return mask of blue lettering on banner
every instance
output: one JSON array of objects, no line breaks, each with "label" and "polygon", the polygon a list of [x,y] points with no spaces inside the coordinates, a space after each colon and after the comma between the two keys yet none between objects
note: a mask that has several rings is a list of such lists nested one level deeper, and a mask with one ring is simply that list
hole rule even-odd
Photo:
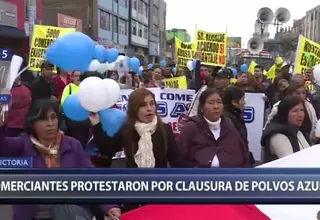
[{"label": "blue lettering on banner", "polygon": [[0,60],[5,61],[10,61],[12,57],[12,52],[10,48],[0,48]]},{"label": "blue lettering on banner", "polygon": [[32,158],[0,158],[0,169],[3,168],[32,168]]},{"label": "blue lettering on banner", "polygon": [[162,101],[158,102],[157,103],[157,110],[160,117],[166,117],[168,114],[168,107],[166,102],[160,102]]},{"label": "blue lettering on banner", "polygon": [[254,121],[255,115],[255,111],[253,107],[245,107],[244,110],[244,119],[246,123],[252,123]]},{"label": "blue lettering on banner", "polygon": [[0,103],[9,103],[11,100],[11,95],[7,94],[1,94],[0,97]]},{"label": "blue lettering on banner", "polygon": [[174,118],[178,118],[180,115],[186,111],[187,111],[187,107],[186,104],[178,102],[176,102],[170,114],[170,117]]},{"label": "blue lettering on banner", "polygon": [[173,101],[177,101],[192,102],[193,96],[194,95],[184,94],[167,93],[160,93],[160,99],[163,100]]}]

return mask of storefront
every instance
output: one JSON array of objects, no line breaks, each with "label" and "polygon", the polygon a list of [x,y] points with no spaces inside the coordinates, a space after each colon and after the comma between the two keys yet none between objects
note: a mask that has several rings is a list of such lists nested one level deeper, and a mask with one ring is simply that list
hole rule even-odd
[{"label": "storefront", "polygon": [[15,4],[5,2],[0,0],[0,48],[11,48],[13,54],[22,55],[24,55],[24,45],[27,37],[24,30],[18,28],[17,7]]}]

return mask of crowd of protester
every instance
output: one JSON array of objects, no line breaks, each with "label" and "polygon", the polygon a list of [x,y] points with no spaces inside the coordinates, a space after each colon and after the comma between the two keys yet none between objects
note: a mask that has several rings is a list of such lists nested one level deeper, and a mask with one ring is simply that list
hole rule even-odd
[{"label": "crowd of protester", "polygon": [[[69,72],[59,69],[54,73],[54,66],[45,60],[41,66],[41,75],[33,76],[27,73],[16,80],[11,91],[12,101],[7,120],[0,123],[0,156],[33,157],[33,167],[40,168],[111,167],[113,155],[122,150],[126,153],[125,168],[165,168],[169,167],[190,168],[235,168],[252,167],[257,164],[248,147],[248,133],[243,116],[243,110],[245,106],[245,93],[264,93],[266,118],[261,140],[263,160],[258,163],[264,163],[283,157],[311,146],[319,141],[315,134],[316,124],[320,114],[320,94],[313,79],[311,70],[305,76],[289,74],[289,65],[284,64],[273,81],[267,79],[262,66],[256,65],[254,72],[239,72],[236,83],[231,86],[230,81],[233,76],[232,69],[206,66],[201,64],[201,56],[197,53],[195,69],[191,72],[185,69],[174,74],[171,67],[163,68],[156,65],[151,69],[145,69],[141,77],[133,73],[127,73],[121,76],[114,69],[103,74],[96,72]],[[111,137],[103,131],[98,113],[91,113],[86,121],[76,122],[64,117],[61,106],[68,96],[78,92],[81,81],[90,76],[113,79],[119,83],[121,89],[134,89],[128,100],[127,118],[125,123],[118,133]],[[179,121],[180,135],[175,139],[171,126],[163,123],[157,112],[155,96],[148,88],[165,88],[162,79],[183,75],[188,78],[188,88],[196,91],[189,110],[180,116]],[[129,205],[116,205],[86,206],[82,205],[36,206],[14,205],[13,210],[14,220],[43,220],[61,215],[66,216],[80,215],[85,219],[90,219],[94,216],[99,220],[105,215],[115,220],[124,212],[137,208],[142,205]],[[93,160],[84,152],[90,138],[98,149],[98,156]],[[305,81],[310,81],[315,89],[311,92]],[[28,80],[22,80],[27,75]]]}]

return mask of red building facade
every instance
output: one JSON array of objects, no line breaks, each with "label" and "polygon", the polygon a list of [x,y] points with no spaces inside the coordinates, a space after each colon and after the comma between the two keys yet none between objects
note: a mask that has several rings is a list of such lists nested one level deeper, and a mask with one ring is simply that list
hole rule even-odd
[{"label": "red building facade", "polygon": [[[28,21],[28,0],[5,0],[3,1],[8,2],[16,5],[17,6],[17,10],[18,28],[21,29],[25,29],[25,22]],[[37,22],[35,23],[41,23],[42,21],[42,0],[36,0],[37,4],[36,18]]]}]

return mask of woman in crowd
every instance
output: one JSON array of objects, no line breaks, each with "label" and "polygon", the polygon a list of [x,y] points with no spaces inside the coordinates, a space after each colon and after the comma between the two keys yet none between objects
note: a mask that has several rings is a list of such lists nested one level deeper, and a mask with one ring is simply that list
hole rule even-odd
[{"label": "woman in crowd", "polygon": [[154,94],[150,91],[144,88],[134,90],[130,95],[128,102],[127,119],[120,131],[112,137],[109,136],[103,131],[99,116],[98,114],[91,114],[89,117],[93,126],[93,133],[95,142],[100,154],[105,155],[113,155],[124,148],[125,154],[127,158],[127,168],[163,168],[167,167],[168,163],[172,166],[177,166],[177,149],[172,129],[168,124],[163,123],[157,112]]},{"label": "woman in crowd", "polygon": [[[285,91],[285,95],[284,97],[288,96],[292,96],[299,97],[305,101],[304,105],[305,105],[306,114],[304,116],[304,120],[301,128],[304,132],[309,134],[312,142],[315,138],[314,132],[315,130],[317,121],[317,117],[314,109],[311,103],[306,100],[306,91],[305,86],[295,81],[291,81],[288,87],[283,91]],[[271,113],[269,114],[267,122],[265,127],[269,124],[278,111],[278,107],[281,102],[281,101],[277,102],[273,106]]]},{"label": "woman in crowd", "polygon": [[305,100],[300,97],[296,96],[287,96],[282,100],[278,106],[278,111],[274,117],[264,130],[261,140],[261,144],[264,148],[264,152],[265,162],[269,162],[286,156],[311,146],[309,140],[309,135],[303,131],[302,127],[305,117],[306,112],[305,105]]},{"label": "woman in crowd", "polygon": [[112,79],[116,81],[119,81],[119,75],[117,71],[113,70],[108,70],[106,76],[106,78],[108,78]]},{"label": "woman in crowd", "polygon": [[240,135],[234,127],[229,118],[223,116],[223,103],[218,91],[214,89],[207,89],[200,95],[199,102],[198,115],[193,117],[184,125],[180,134],[177,139],[177,143],[181,156],[180,161],[188,161],[185,167],[210,167],[214,168],[239,167],[249,167],[249,161],[248,156],[249,154],[247,144],[245,144]]},{"label": "woman in crowd", "polygon": [[[155,97],[153,93],[147,89],[143,88],[140,88],[133,91],[129,96],[127,114],[127,120],[119,132],[112,137],[108,136],[102,129],[102,125],[98,114],[91,114],[89,117],[93,126],[93,131],[94,141],[100,154],[111,158],[115,153],[124,149],[126,157],[126,166],[129,168],[165,168],[169,165],[173,167],[179,166],[178,153],[172,129],[168,124],[163,123],[157,112]],[[126,212],[139,207],[139,205],[126,205],[122,207],[122,212]]]},{"label": "woman in crowd", "polygon": [[240,87],[244,92],[253,93],[264,93],[263,89],[259,86],[254,76],[249,72],[245,72],[240,74],[236,85]]},{"label": "woman in crowd", "polygon": [[165,74],[163,70],[160,68],[159,67],[155,68],[152,72],[152,81],[155,86],[155,87],[159,87],[164,88],[164,83],[162,82],[162,78],[163,79]]},{"label": "woman in crowd", "polygon": [[[243,141],[246,145],[248,148],[248,135],[247,130],[243,116],[243,112],[245,105],[245,95],[244,91],[240,88],[236,86],[231,86],[226,89],[223,99],[224,111],[224,116],[229,118],[240,135]],[[252,167],[255,163],[255,161],[251,152],[249,154],[250,164]]]},{"label": "woman in crowd", "polygon": [[[61,122],[60,112],[60,108],[57,102],[50,100],[37,100],[31,107],[26,117],[25,127],[26,135],[12,138],[6,137],[7,131],[7,127],[5,121],[0,121],[0,155],[4,157],[32,157],[33,164],[33,168],[89,168],[93,166],[87,157],[80,143],[71,137],[65,136],[58,129]],[[87,220],[91,220],[93,216],[89,210],[83,207],[66,205],[65,206],[43,205],[13,205],[13,220],[28,220],[53,219],[72,219],[79,218]],[[115,206],[110,205],[101,207],[106,215],[107,214],[114,220],[120,216],[120,210]]]},{"label": "woman in crowd", "polygon": [[15,81],[13,86],[11,90],[11,98],[12,100],[10,112],[8,113],[7,124],[7,135],[10,137],[16,137],[23,133],[24,131],[24,120],[32,102],[32,97],[30,88],[25,84],[23,84],[19,76]]},{"label": "woman in crowd", "polygon": [[150,70],[147,71],[142,74],[141,80],[144,88],[153,88],[157,87],[154,82],[153,83],[152,76],[153,72]]}]

